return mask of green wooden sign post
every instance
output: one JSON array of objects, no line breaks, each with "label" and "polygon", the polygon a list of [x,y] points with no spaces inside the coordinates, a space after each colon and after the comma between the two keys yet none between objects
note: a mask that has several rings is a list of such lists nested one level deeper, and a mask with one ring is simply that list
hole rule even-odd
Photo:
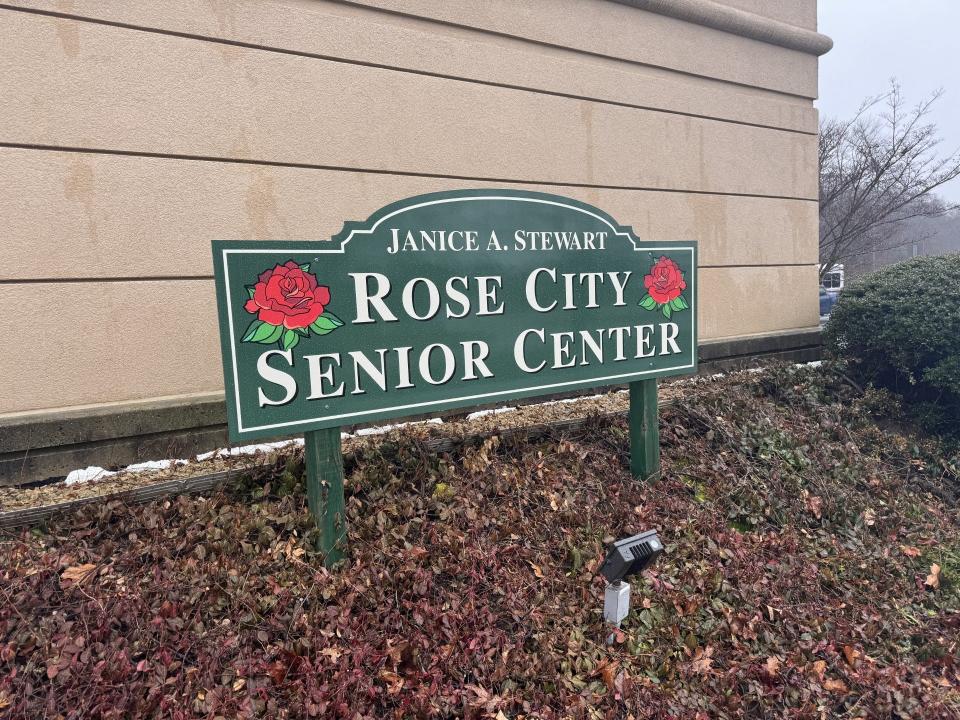
[{"label": "green wooden sign post", "polygon": [[660,471],[657,379],[635,381],[629,384],[629,409],[628,413],[631,455],[631,472],[635,478],[648,479],[655,477]]},{"label": "green wooden sign post", "polygon": [[695,241],[642,240],[597,207],[561,196],[512,189],[451,191],[408,198],[382,208],[364,222],[349,222],[329,241],[215,241],[213,251],[229,429],[233,442],[303,433],[309,505],[321,531],[321,546],[330,565],[345,556],[346,530],[340,434],[342,426],[627,382],[630,388],[631,471],[644,479],[659,472],[656,378],[696,372],[697,249]]},{"label": "green wooden sign post", "polygon": [[340,427],[304,432],[304,454],[308,505],[320,531],[319,544],[327,566],[332,566],[344,558],[346,547],[346,528],[344,490],[344,475],[341,448]]}]

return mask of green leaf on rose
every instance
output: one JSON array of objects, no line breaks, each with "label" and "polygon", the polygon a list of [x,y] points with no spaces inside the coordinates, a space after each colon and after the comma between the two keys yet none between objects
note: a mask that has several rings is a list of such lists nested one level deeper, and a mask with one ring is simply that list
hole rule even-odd
[{"label": "green leaf on rose", "polygon": [[264,323],[258,319],[252,321],[244,333],[241,340],[243,342],[251,342],[252,338],[255,333]]},{"label": "green leaf on rose", "polygon": [[672,314],[672,310],[669,303],[666,303],[661,306],[662,314],[669,320]]},{"label": "green leaf on rose", "polygon": [[681,297],[677,297],[670,301],[670,306],[673,311],[679,311],[683,310],[687,308],[686,304]]},{"label": "green leaf on rose", "polygon": [[310,264],[308,263],[304,263],[306,264],[300,264],[299,266],[301,270],[305,272],[309,272],[310,268]]},{"label": "green leaf on rose", "polygon": [[308,327],[317,335],[324,335],[329,333],[336,329],[336,327],[329,327],[323,324],[318,323],[320,318]]},{"label": "green leaf on rose", "polygon": [[304,337],[308,337],[309,335],[309,329],[305,327],[301,328],[295,328],[295,331],[300,335]]},{"label": "green leaf on rose", "polygon": [[649,311],[655,309],[657,305],[656,301],[648,294],[639,302],[640,306]]},{"label": "green leaf on rose", "polygon": [[282,334],[282,338],[280,338],[280,345],[283,350],[289,350],[295,347],[299,343],[300,335],[293,330],[285,330]]},{"label": "green leaf on rose", "polygon": [[245,286],[245,288],[247,292],[250,299],[253,299],[255,294],[255,286]]},{"label": "green leaf on rose", "polygon": [[312,324],[318,328],[330,331],[334,330],[343,325],[338,319],[331,318],[328,314],[321,314]]},{"label": "green leaf on rose", "polygon": [[329,320],[334,323],[335,327],[339,327],[344,325],[344,322],[336,315],[328,310],[327,310],[319,317],[324,318]]},{"label": "green leaf on rose", "polygon": [[254,332],[248,341],[265,344],[271,344],[278,341],[283,333],[283,327],[274,325],[267,323],[262,323]]},{"label": "green leaf on rose", "polygon": [[250,342],[266,344],[271,344],[278,341],[283,331],[282,327],[263,322],[259,320],[254,320],[247,329],[242,339],[242,342]]}]

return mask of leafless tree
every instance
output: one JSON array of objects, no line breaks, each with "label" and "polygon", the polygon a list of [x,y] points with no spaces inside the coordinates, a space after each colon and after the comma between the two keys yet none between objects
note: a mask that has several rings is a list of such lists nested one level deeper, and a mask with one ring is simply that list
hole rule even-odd
[{"label": "leafless tree", "polygon": [[902,235],[894,232],[898,224],[909,218],[940,215],[958,207],[944,203],[930,192],[960,175],[960,151],[941,156],[938,152],[940,141],[936,125],[928,121],[929,110],[943,93],[938,91],[915,107],[906,106],[899,84],[894,79],[888,92],[865,101],[853,118],[844,121],[825,119],[821,122],[819,141],[820,178],[819,221],[820,229],[820,278],[836,264],[864,253],[888,249],[904,242]]}]

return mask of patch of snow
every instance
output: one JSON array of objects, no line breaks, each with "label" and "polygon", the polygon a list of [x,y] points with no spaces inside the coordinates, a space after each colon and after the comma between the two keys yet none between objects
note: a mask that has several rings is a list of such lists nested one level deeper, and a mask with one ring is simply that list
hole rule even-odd
[{"label": "patch of snow", "polygon": [[444,424],[441,418],[433,418],[423,421],[419,421],[368,427],[357,430],[355,436],[365,436],[383,434],[393,430],[415,425],[430,424]]},{"label": "patch of snow", "polygon": [[153,460],[129,465],[122,469],[125,472],[140,472],[153,471],[167,469],[172,466],[177,465],[185,465],[190,462],[185,459],[178,459],[174,460],[168,459],[162,460]]},{"label": "patch of snow", "polygon": [[229,448],[223,448],[199,454],[195,457],[197,461],[204,461],[214,457],[237,457],[243,455],[253,455],[259,453],[265,453],[286,447],[302,445],[304,441],[302,438],[293,438],[293,439],[268,443],[260,443]]},{"label": "patch of snow", "polygon": [[518,408],[509,406],[500,408],[481,410],[468,414],[465,419],[469,421],[490,415],[495,415],[503,413],[515,411]]},{"label": "patch of snow", "polygon": [[268,453],[274,450],[292,446],[300,445],[304,442],[302,438],[297,438],[289,440],[266,443],[260,443],[219,450],[219,457],[235,457],[243,455],[253,455],[259,453]]},{"label": "patch of snow", "polygon": [[64,481],[66,485],[93,481],[105,478],[116,474],[116,472],[110,471],[98,466],[90,466],[86,468],[73,470],[69,473]]},{"label": "patch of snow", "polygon": [[[526,406],[527,407],[548,406],[558,404],[571,404],[583,401],[603,398],[612,393],[603,393],[601,394],[572,398],[568,398],[543,402]],[[616,392],[618,393],[628,392],[628,390],[621,390]]]},{"label": "patch of snow", "polygon": [[677,380],[674,384],[700,384],[748,373],[752,374],[765,372],[765,368],[752,367],[754,368],[741,368],[724,372],[719,372],[708,375],[695,375]]}]

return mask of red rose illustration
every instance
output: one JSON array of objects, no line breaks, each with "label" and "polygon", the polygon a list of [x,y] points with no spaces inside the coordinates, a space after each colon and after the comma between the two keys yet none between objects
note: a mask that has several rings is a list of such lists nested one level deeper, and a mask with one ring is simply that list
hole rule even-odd
[{"label": "red rose illustration", "polygon": [[261,273],[254,287],[252,296],[244,306],[247,312],[257,314],[259,320],[265,323],[290,329],[306,328],[316,321],[324,311],[325,305],[330,302],[329,288],[318,284],[315,275],[306,271],[291,260],[282,265],[277,265],[272,269]]},{"label": "red rose illustration", "polygon": [[659,310],[669,320],[674,312],[678,312],[690,308],[682,293],[687,287],[683,274],[676,262],[665,256],[661,256],[650,269],[649,273],[644,278],[644,283],[648,293],[640,301],[640,306],[649,311]]},{"label": "red rose illustration", "polygon": [[644,279],[644,283],[650,297],[658,304],[665,304],[680,296],[686,285],[683,275],[676,262],[669,258],[662,256],[654,265]]}]

